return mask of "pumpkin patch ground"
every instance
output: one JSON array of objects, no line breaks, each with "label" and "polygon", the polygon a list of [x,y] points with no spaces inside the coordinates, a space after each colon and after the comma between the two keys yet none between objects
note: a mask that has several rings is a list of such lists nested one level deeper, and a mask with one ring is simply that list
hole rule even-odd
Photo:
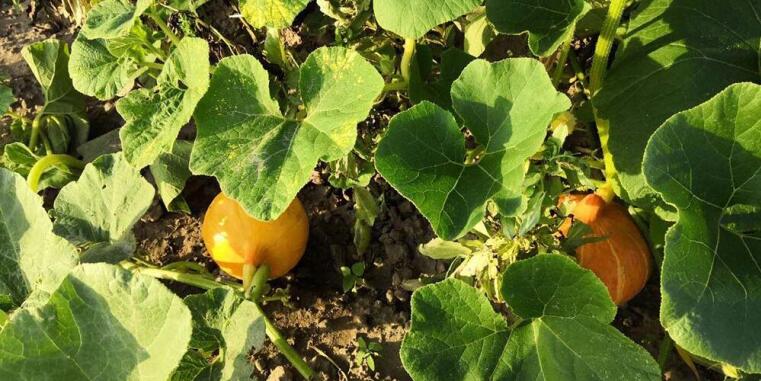
[{"label": "pumpkin patch ground", "polygon": [[485,0],[298,0],[0,0],[0,275],[0,380],[414,380],[751,380],[761,374],[760,335],[749,327],[761,325],[761,276],[751,270],[761,259],[758,219],[761,208],[761,75],[758,71],[758,1],[603,0],[541,1]]}]

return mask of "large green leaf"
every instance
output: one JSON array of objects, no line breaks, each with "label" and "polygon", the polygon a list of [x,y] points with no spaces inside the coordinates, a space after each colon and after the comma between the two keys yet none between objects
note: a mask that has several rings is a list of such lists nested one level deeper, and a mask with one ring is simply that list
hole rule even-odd
[{"label": "large green leaf", "polygon": [[190,213],[190,209],[186,201],[181,195],[187,180],[192,176],[189,166],[190,155],[193,146],[192,142],[181,140],[177,140],[174,145],[171,152],[162,153],[150,167],[150,171],[153,176],[163,203],[169,212],[181,212]]},{"label": "large green leaf", "polygon": [[583,15],[586,5],[585,0],[486,0],[487,17],[501,33],[515,34],[529,32],[529,46],[532,52],[539,56],[547,56],[553,53],[564,40],[568,38],[569,33],[573,33],[573,28],[577,20]]},{"label": "large green leaf", "polygon": [[436,26],[453,20],[473,10],[481,4],[483,0],[377,0],[373,1],[374,13],[378,22],[381,27],[405,38],[416,39],[421,37]]},{"label": "large green leaf", "polygon": [[505,366],[499,369],[496,379],[529,380],[660,380],[660,370],[657,364],[645,350],[632,342],[609,324],[615,316],[616,308],[602,282],[590,271],[579,267],[572,259],[559,255],[541,255],[518,262],[509,267],[503,276],[502,293],[506,302],[516,314],[531,321],[516,328],[511,335],[502,361]]},{"label": "large green leaf", "polygon": [[51,222],[42,206],[42,199],[30,189],[25,180],[17,174],[0,168],[0,232],[0,295],[4,298],[9,296],[14,305],[20,306],[33,291],[44,294],[53,292],[76,262],[76,249],[62,239],[53,234]]},{"label": "large green leaf", "polygon": [[429,380],[488,380],[496,367],[508,340],[508,325],[501,315],[495,312],[487,299],[475,289],[461,281],[452,278],[439,283],[423,287],[415,292],[411,301],[412,319],[410,330],[405,337],[400,352],[403,365],[415,381]]},{"label": "large green leaf", "polygon": [[560,255],[540,255],[511,265],[504,274],[502,289],[505,300],[515,313],[524,319],[511,333],[502,317],[493,311],[491,305],[482,293],[460,281],[452,279],[419,289],[412,297],[412,327],[403,342],[401,352],[403,364],[414,380],[568,380],[660,380],[659,367],[648,353],[609,325],[615,315],[616,309],[605,287],[593,273],[581,268],[570,259]]},{"label": "large green leaf", "polygon": [[270,220],[276,218],[287,208],[303,185],[308,182],[317,160],[331,161],[343,157],[354,147],[357,134],[356,125],[365,118],[383,87],[383,80],[376,70],[356,52],[338,47],[315,50],[301,67],[299,88],[306,115],[302,118],[284,117],[269,93],[268,75],[256,59],[247,55],[229,57],[221,60],[212,77],[210,89],[200,103],[195,115],[198,133],[191,156],[190,166],[193,173],[216,176],[224,193],[239,201],[250,214],[259,219]]},{"label": "large green leaf", "polygon": [[89,262],[107,261],[115,263],[127,258],[133,254],[136,244],[131,228],[144,214],[153,202],[154,188],[141,176],[139,171],[128,164],[121,153],[102,156],[86,166],[79,180],[64,187],[55,200],[53,213],[55,218],[54,229],[55,233],[65,238],[71,243],[83,249],[82,260]]},{"label": "large green leaf", "polygon": [[593,100],[600,117],[608,121],[610,126],[610,148],[626,198],[638,205],[648,207],[663,204],[647,185],[641,171],[643,155],[648,138],[668,118],[677,112],[693,107],[707,100],[730,84],[735,82],[760,80],[759,68],[761,36],[761,20],[758,16],[760,5],[756,1],[674,0],[649,0],[640,3],[630,24],[628,33],[601,90]]},{"label": "large green leaf", "polygon": [[259,308],[252,302],[239,297],[231,290],[223,288],[217,288],[200,295],[189,296],[184,300],[190,309],[194,319],[193,337],[190,346],[208,354],[218,350],[223,354],[221,370],[221,380],[239,380],[248,379],[253,370],[249,358],[249,354],[253,348],[255,353],[263,347],[265,336],[265,325],[263,316]]},{"label": "large green leaf", "polygon": [[144,12],[151,6],[153,0],[139,0],[133,5],[130,0],[105,0],[97,3],[88,13],[87,18],[81,31],[88,39],[109,39],[119,37],[128,34],[135,22],[140,16]]},{"label": "large green leaf", "polygon": [[133,274],[116,266],[105,264],[85,264],[78,267],[64,280],[45,305],[17,310],[0,334],[0,379],[21,381],[72,380],[167,380],[185,352],[191,335],[191,314],[181,300],[158,281],[151,278]]},{"label": "large green leaf", "polygon": [[142,89],[131,92],[116,103],[117,110],[127,122],[119,132],[125,156],[132,165],[138,168],[142,168],[153,163],[161,153],[170,152],[181,128],[190,121],[196,106],[209,87],[209,46],[204,40],[197,38],[184,38],[170,55],[157,80],[157,86],[153,89]]},{"label": "large green leaf", "polygon": [[507,214],[508,200],[521,193],[526,160],[540,148],[546,134],[546,129],[554,114],[570,107],[569,99],[556,91],[552,85],[546,71],[539,61],[525,58],[516,58],[493,63],[478,59],[469,64],[452,86],[453,107],[483,149],[478,163],[465,165],[465,140],[460,127],[450,113],[431,103],[423,102],[397,115],[391,120],[388,131],[379,145],[376,157],[376,167],[386,180],[403,195],[412,201],[431,224],[440,237],[449,240],[462,236],[483,217],[486,202],[493,197]]},{"label": "large green leaf", "polygon": [[583,270],[566,258],[555,255],[541,255],[529,260],[519,261],[510,266],[505,273],[502,285],[502,294],[514,312],[525,319],[552,317],[574,318],[580,316],[585,316],[606,324],[612,322],[616,313],[616,307],[610,298],[606,288],[593,273]]},{"label": "large green leaf", "polygon": [[673,339],[686,350],[706,358],[727,363],[753,373],[761,373],[761,352],[758,345],[761,341],[761,262],[761,227],[758,222],[761,209],[761,85],[745,83],[731,86],[706,103],[672,117],[653,135],[647,147],[643,167],[648,183],[668,202],[679,210],[679,222],[667,234],[662,274],[662,294],[661,321]]},{"label": "large green leaf", "polygon": [[240,5],[241,13],[247,21],[257,28],[265,27],[279,29],[285,28],[291,25],[298,14],[306,8],[310,0],[240,0]]},{"label": "large green leaf", "polygon": [[72,44],[71,53],[71,58],[69,62],[69,70],[74,88],[84,94],[103,100],[111,99],[118,95],[123,96],[132,88],[135,79],[147,69],[141,68],[127,57],[116,57],[109,51],[107,41],[102,39],[88,40],[81,32]]}]

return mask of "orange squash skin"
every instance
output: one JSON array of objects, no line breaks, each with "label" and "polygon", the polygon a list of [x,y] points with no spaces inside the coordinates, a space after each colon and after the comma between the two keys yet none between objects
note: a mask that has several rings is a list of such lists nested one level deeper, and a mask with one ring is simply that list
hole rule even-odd
[{"label": "orange squash skin", "polygon": [[[589,235],[608,238],[604,240],[585,244],[576,249],[576,257],[580,265],[592,271],[601,279],[608,289],[613,301],[618,305],[628,302],[641,291],[649,278],[652,266],[652,257],[649,247],[632,218],[624,207],[614,202],[607,203],[599,196],[595,194],[587,195],[570,195],[561,197],[560,203],[568,200],[573,204],[571,213],[574,219],[582,222],[590,227],[593,232]],[[566,237],[572,224],[571,219],[566,219],[560,227],[560,232]]]},{"label": "orange squash skin", "polygon": [[257,266],[264,264],[270,266],[270,279],[281,277],[294,268],[303,255],[306,248],[309,227],[307,215],[300,201],[296,198],[281,216],[272,221],[261,221],[253,218],[234,200],[221,193],[212,201],[205,215],[202,227],[202,236],[206,247],[213,259],[225,273],[239,279],[243,279],[243,264],[248,263]]}]

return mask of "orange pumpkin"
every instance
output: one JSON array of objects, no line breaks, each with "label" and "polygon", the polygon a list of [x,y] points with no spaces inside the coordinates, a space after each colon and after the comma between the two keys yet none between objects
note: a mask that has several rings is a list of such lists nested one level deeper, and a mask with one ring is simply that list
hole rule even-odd
[{"label": "orange pumpkin", "polygon": [[638,294],[645,285],[651,272],[652,258],[649,247],[632,218],[624,207],[614,202],[606,203],[604,199],[597,194],[561,196],[560,202],[570,201],[572,218],[566,219],[560,227],[560,232],[566,237],[571,227],[572,220],[577,220],[589,226],[592,232],[589,236],[606,237],[605,240],[584,244],[576,249],[576,257],[580,265],[592,271],[601,279],[608,289],[612,299],[618,305],[625,303]]},{"label": "orange pumpkin", "polygon": [[270,279],[277,278],[287,273],[299,262],[305,251],[308,235],[308,219],[303,206],[299,200],[295,199],[281,216],[272,221],[261,221],[252,217],[242,208],[238,202],[220,193],[212,202],[205,215],[202,227],[202,236],[205,244],[213,259],[225,273],[243,280],[243,264],[251,264],[257,266],[265,264],[270,267]]}]

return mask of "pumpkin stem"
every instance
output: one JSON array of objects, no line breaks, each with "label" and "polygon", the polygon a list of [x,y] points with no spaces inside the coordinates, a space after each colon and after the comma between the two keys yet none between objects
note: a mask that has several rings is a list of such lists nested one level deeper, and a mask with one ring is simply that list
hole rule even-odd
[{"label": "pumpkin stem", "polygon": [[258,303],[259,303],[265,291],[266,287],[266,283],[269,278],[270,274],[270,267],[265,264],[258,267],[253,277],[252,284],[250,290],[250,299]]},{"label": "pumpkin stem", "polygon": [[252,263],[247,262],[243,264],[242,275],[244,295],[248,300],[250,295],[254,277],[257,271],[256,266]]},{"label": "pumpkin stem", "polygon": [[595,193],[598,196],[604,200],[606,204],[612,202],[616,195],[611,182],[606,180],[606,183],[599,187]]}]

